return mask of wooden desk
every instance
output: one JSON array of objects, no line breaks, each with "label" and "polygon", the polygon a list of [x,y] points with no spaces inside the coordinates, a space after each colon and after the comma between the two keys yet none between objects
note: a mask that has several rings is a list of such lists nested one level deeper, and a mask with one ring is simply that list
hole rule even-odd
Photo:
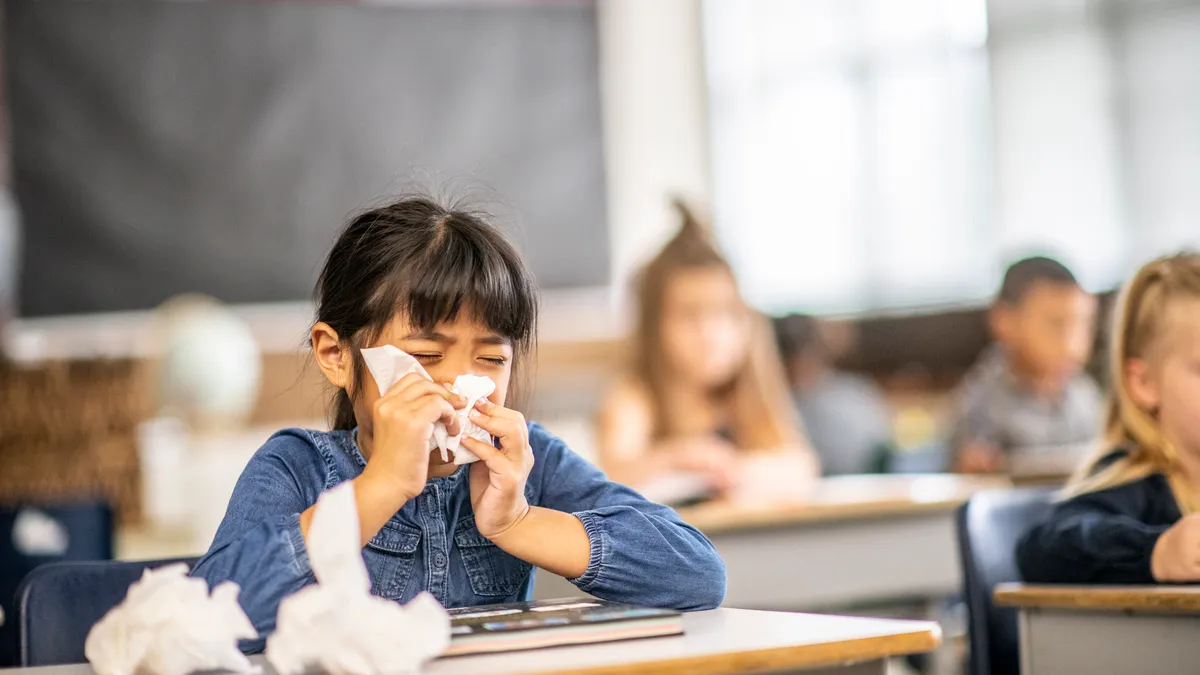
[{"label": "wooden desk", "polygon": [[1200,661],[1200,587],[1173,586],[1100,587],[1005,584],[997,587],[994,598],[997,605],[1017,607],[1023,675],[1094,673],[1135,673],[1150,675],[1191,672]]},{"label": "wooden desk", "polygon": [[[724,606],[755,609],[800,610],[839,608],[897,600],[934,599],[958,592],[961,587],[954,524],[954,510],[978,490],[1008,486],[1007,480],[947,475],[881,475],[836,477],[821,480],[803,502],[772,505],[712,504],[681,510],[682,517],[710,537],[728,566],[728,589]],[[535,588],[535,597],[546,598],[577,594],[563,579],[541,572]]]},{"label": "wooden desk", "polygon": [[[726,606],[752,609],[799,610],[842,608],[869,603],[942,597],[960,590],[953,512],[962,502],[981,489],[1008,486],[1003,479],[942,475],[843,476],[821,480],[803,502],[771,505],[710,504],[680,511],[683,518],[710,536],[729,569]],[[125,560],[200,555],[205,547],[186,535],[128,529],[120,532],[117,555]],[[534,596],[541,599],[579,595],[579,591],[560,577],[539,570]]]},{"label": "wooden desk", "polygon": [[[848,675],[884,674],[886,658],[933,650],[940,644],[940,630],[935,623],[722,609],[685,616],[685,634],[681,636],[490,655],[448,658],[431,662],[423,672],[427,675],[720,675],[739,673],[836,673]],[[81,665],[18,671],[0,671],[1,675],[94,675],[89,666]]]}]

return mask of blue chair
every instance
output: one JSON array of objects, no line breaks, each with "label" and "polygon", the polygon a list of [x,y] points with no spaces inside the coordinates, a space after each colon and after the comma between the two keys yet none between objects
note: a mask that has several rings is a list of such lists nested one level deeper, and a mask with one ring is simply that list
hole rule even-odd
[{"label": "blue chair", "polygon": [[20,582],[30,571],[43,564],[66,561],[107,560],[113,558],[114,538],[113,512],[107,504],[93,501],[70,504],[48,505],[32,504],[0,507],[0,606],[6,618],[0,628],[0,667],[14,667],[19,663],[16,595]]},{"label": "blue chair", "polygon": [[41,566],[30,573],[22,583],[18,593],[20,642],[20,665],[24,667],[81,663],[85,661],[84,648],[86,637],[93,625],[124,598],[130,585],[140,578],[144,570],[178,562],[194,565],[196,558],[135,562],[96,562],[60,563]]},{"label": "blue chair", "polygon": [[971,675],[1019,675],[1019,643],[1015,609],[994,606],[992,596],[995,586],[1001,583],[1021,581],[1015,558],[1015,546],[1022,534],[1048,514],[1055,495],[1053,488],[1024,488],[1024,489],[987,491],[975,495],[957,511],[956,526],[959,551],[964,583],[964,594],[968,611],[968,635],[970,651],[967,672]]}]

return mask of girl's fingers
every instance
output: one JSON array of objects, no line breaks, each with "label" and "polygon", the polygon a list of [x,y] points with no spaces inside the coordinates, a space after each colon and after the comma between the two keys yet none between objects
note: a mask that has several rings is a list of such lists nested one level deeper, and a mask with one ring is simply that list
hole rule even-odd
[{"label": "girl's fingers", "polygon": [[499,420],[495,418],[471,417],[471,421],[498,440],[501,452],[507,452],[527,445],[526,432],[524,426],[519,426],[507,420]]},{"label": "girl's fingers", "polygon": [[458,426],[458,416],[456,412],[445,400],[437,398],[430,398],[417,409],[414,415],[415,418],[422,421],[431,423],[439,421],[446,425],[448,433],[451,430],[451,425]]},{"label": "girl's fingers", "polygon": [[418,373],[410,373],[399,380],[388,392],[385,396],[392,397],[402,401],[413,401],[423,396],[431,395],[436,396],[446,401],[455,409],[465,409],[467,401],[465,397],[450,391],[446,388],[426,379]]},{"label": "girl's fingers", "polygon": [[468,414],[469,419],[490,434],[502,439],[507,438],[523,437],[527,429],[523,418],[519,414],[489,403],[486,410],[480,408],[478,403]]},{"label": "girl's fingers", "polygon": [[417,373],[408,373],[395,382],[387,391],[383,397],[392,397],[399,396],[401,392],[418,383],[428,381]]},{"label": "girl's fingers", "polygon": [[448,416],[444,414],[440,419],[446,429],[447,434],[451,436],[459,435],[462,430],[462,426],[460,418],[456,411],[452,408]]},{"label": "girl's fingers", "polygon": [[490,401],[486,398],[479,398],[475,403],[474,408],[482,413],[498,418],[518,420],[523,423],[525,418],[517,411],[505,408]]},{"label": "girl's fingers", "polygon": [[463,436],[461,440],[462,446],[477,456],[491,469],[496,469],[501,468],[494,463],[496,462],[512,463],[507,459],[502,452],[491,445],[469,436]]}]

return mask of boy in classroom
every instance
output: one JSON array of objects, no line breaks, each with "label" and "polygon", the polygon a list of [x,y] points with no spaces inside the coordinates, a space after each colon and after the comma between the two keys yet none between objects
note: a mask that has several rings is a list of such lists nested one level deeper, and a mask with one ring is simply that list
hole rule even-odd
[{"label": "boy in classroom", "polygon": [[662,481],[678,475],[699,475],[701,483],[694,492],[704,496],[741,492],[762,497],[776,489],[789,490],[809,482],[819,469],[792,406],[768,322],[742,300],[732,270],[703,225],[684,204],[676,202],[682,221],[680,230],[644,268],[637,279],[637,313],[631,366],[607,397],[600,412],[597,435],[600,465],[613,480],[657,493]]},{"label": "boy in classroom", "polygon": [[965,473],[1068,473],[1098,442],[1102,397],[1096,382],[1083,371],[1094,341],[1097,300],[1080,286],[1072,273],[1062,263],[1047,257],[1031,257],[1017,261],[1008,268],[988,316],[994,341],[971,369],[957,395],[950,438],[953,470]]},{"label": "boy in classroom", "polygon": [[[241,588],[239,600],[260,636],[242,645],[245,651],[260,651],[274,626],[280,600],[315,581],[306,543],[318,495],[345,481],[353,483],[365,561],[374,595],[405,602],[426,590],[447,608],[530,600],[534,566],[565,577],[582,591],[612,601],[684,610],[711,609],[721,604],[726,582],[724,565],[709,540],[672,511],[612,481],[540,426],[510,407],[509,384],[526,366],[536,331],[538,293],[531,273],[509,242],[480,214],[447,207],[427,198],[407,198],[360,213],[345,226],[327,257],[315,289],[316,320],[310,331],[313,361],[335,389],[332,432],[290,429],[275,433],[251,459],[239,479],[213,543],[191,572],[211,585],[234,580]],[[464,434],[460,443],[480,460],[459,466],[428,447],[438,422],[453,436],[460,432],[459,413],[468,403],[448,385],[464,374],[490,377],[496,390],[473,405],[467,417],[494,439],[491,444]],[[363,348],[391,345],[416,358],[425,372],[409,372],[382,395],[363,358]]]},{"label": "boy in classroom", "polygon": [[1019,541],[1016,557],[1023,578],[1026,582],[1076,584],[1143,584],[1200,581],[1200,253],[1185,253],[1155,260],[1142,268],[1125,287],[1112,333],[1111,356],[1113,387],[1109,394],[1104,425],[1105,443],[1080,469],[1045,522],[1034,527]]}]

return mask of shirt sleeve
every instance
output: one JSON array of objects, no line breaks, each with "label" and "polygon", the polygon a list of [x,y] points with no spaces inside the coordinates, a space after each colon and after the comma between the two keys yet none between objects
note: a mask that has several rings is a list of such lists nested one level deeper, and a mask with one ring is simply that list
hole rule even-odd
[{"label": "shirt sleeve", "polygon": [[1055,506],[1048,519],[1030,530],[1018,543],[1016,557],[1023,580],[1034,583],[1090,584],[1155,584],[1151,569],[1151,556],[1158,539],[1170,526],[1147,524],[1140,519],[1147,501],[1147,480],[1078,496]]},{"label": "shirt sleeve", "polygon": [[570,581],[581,590],[601,598],[626,603],[691,611],[716,608],[723,601],[726,585],[725,567],[711,542],[695,528],[684,523],[672,509],[649,501],[628,487],[609,481],[601,471],[584,460],[539,426],[530,424],[530,440],[535,453],[535,476],[539,485],[538,505],[573,514],[581,521],[590,539],[590,560],[584,575]]},{"label": "shirt sleeve", "polygon": [[193,568],[192,575],[206,580],[211,587],[230,580],[240,586],[239,602],[259,633],[259,639],[241,643],[242,651],[255,652],[263,650],[266,636],[274,630],[278,605],[284,597],[315,581],[299,523],[299,515],[314,503],[325,478],[322,461],[317,449],[301,437],[284,433],[273,437],[251,458],[236,484],[223,520],[208,551]]},{"label": "shirt sleeve", "polygon": [[958,398],[954,405],[950,425],[949,440],[952,454],[955,458],[970,443],[977,442],[998,446],[999,442],[998,434],[988,415],[990,393],[985,382],[976,381],[968,383],[959,390]]}]

